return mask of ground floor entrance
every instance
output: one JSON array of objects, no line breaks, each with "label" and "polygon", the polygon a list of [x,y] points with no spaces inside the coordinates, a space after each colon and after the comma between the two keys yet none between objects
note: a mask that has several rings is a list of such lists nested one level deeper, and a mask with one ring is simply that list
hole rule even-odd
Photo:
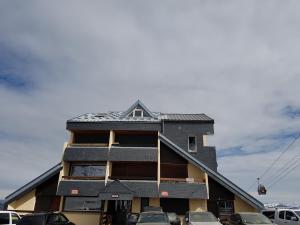
[{"label": "ground floor entrance", "polygon": [[108,200],[107,215],[107,220],[111,220],[112,224],[115,225],[125,225],[126,221],[127,214],[131,212],[132,205],[132,201],[130,200]]}]

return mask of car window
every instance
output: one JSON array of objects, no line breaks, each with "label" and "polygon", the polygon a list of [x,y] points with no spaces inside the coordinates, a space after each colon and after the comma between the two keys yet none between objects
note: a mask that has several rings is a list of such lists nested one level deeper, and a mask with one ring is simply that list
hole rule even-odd
[{"label": "car window", "polygon": [[194,212],[192,213],[191,214],[191,219],[190,217],[191,222],[216,222],[217,220],[217,219],[212,213],[206,212],[199,212],[199,213]]},{"label": "car window", "polygon": [[18,215],[14,213],[12,213],[11,216],[12,220],[12,224],[16,224],[20,219]]},{"label": "car window", "polygon": [[298,222],[298,219],[294,213],[290,211],[286,211],[286,220],[291,220],[292,217],[296,217]]},{"label": "car window", "polygon": [[61,214],[52,214],[49,219],[49,223],[63,223],[68,222],[67,218],[63,215]]},{"label": "car window", "polygon": [[163,213],[147,213],[143,214],[144,213],[140,214],[139,218],[138,223],[168,223],[168,219],[166,215]]},{"label": "car window", "polygon": [[279,217],[280,219],[284,219],[284,215],[285,211],[280,211],[279,213]]},{"label": "car window", "polygon": [[9,224],[9,213],[0,213],[0,224]]},{"label": "car window", "polygon": [[275,211],[263,211],[262,214],[263,214],[270,219],[274,219],[275,217]]}]

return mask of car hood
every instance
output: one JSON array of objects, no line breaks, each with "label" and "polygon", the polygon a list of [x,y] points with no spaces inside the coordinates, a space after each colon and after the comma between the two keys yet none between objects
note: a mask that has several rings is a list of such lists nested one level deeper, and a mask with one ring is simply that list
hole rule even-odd
[{"label": "car hood", "polygon": [[219,222],[190,222],[191,225],[223,225]]}]

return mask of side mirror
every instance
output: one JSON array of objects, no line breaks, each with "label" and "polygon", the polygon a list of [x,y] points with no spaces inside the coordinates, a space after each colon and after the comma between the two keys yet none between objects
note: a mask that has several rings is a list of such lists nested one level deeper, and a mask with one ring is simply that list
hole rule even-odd
[{"label": "side mirror", "polygon": [[187,222],[189,222],[189,218],[186,217],[185,220]]}]

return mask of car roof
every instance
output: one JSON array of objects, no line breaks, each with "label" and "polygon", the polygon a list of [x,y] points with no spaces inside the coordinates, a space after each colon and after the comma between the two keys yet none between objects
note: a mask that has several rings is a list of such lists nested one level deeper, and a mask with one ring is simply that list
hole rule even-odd
[{"label": "car roof", "polygon": [[0,211],[0,213],[14,213],[19,214],[17,212],[13,211]]}]

